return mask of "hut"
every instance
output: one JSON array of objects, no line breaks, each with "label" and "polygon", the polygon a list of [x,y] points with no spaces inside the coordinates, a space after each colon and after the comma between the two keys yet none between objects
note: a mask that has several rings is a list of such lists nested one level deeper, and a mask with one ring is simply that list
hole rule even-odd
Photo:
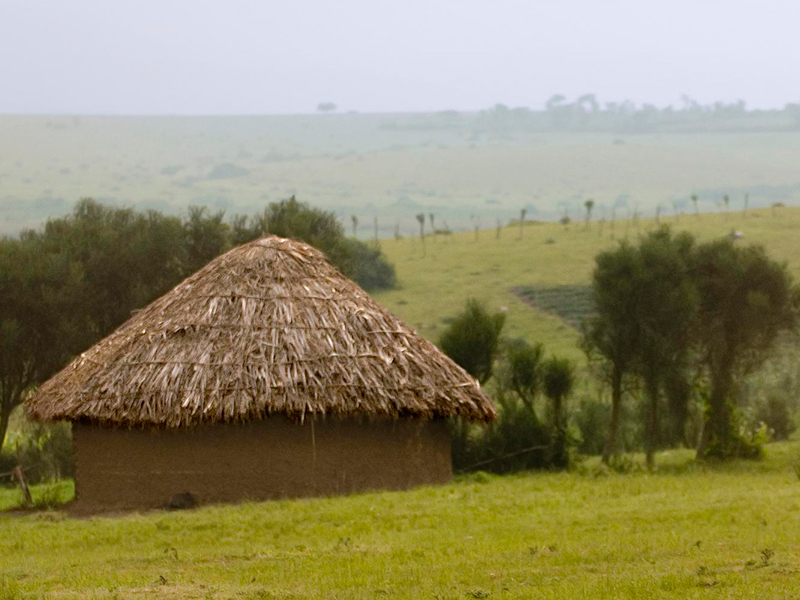
[{"label": "hut", "polygon": [[495,417],[495,409],[473,378],[432,345],[371,299],[367,293],[329,264],[322,253],[301,242],[269,236],[230,250],[153,302],[38,388],[26,404],[27,415],[37,420],[71,420],[76,471],[76,507],[86,511],[144,509],[164,506],[177,497],[203,503],[338,494],[370,489],[399,489],[448,481],[451,477],[450,443],[444,419],[453,416],[484,422]]}]

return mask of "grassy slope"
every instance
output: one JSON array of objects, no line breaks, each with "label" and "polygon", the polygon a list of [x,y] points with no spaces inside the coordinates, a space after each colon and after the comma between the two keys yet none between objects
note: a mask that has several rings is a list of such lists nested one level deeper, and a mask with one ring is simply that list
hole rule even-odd
[{"label": "grassy slope", "polygon": [[687,451],[665,453],[657,474],[601,475],[593,464],[576,473],[554,474],[541,473],[495,478],[478,475],[447,486],[403,492],[207,508],[186,513],[71,520],[54,513],[0,519],[0,597],[103,598],[577,598],[795,598],[800,596],[800,548],[795,537],[800,529],[800,482],[790,466],[800,451],[798,443],[770,445],[767,461],[701,468],[689,462]]},{"label": "grassy slope", "polygon": [[[494,230],[481,231],[477,243],[473,233],[463,233],[427,242],[427,256],[423,257],[419,238],[382,241],[382,248],[397,268],[401,289],[377,294],[376,299],[429,339],[436,340],[448,318],[462,310],[466,299],[472,296],[485,301],[493,308],[507,307],[508,311],[508,334],[542,342],[552,351],[581,360],[581,354],[576,345],[577,332],[557,317],[534,310],[511,293],[513,286],[547,286],[569,284],[589,284],[596,254],[603,249],[613,248],[617,241],[610,238],[610,224],[606,223],[601,237],[599,223],[593,222],[588,232],[582,223],[572,225],[567,229],[555,223],[528,224],[522,239],[518,239],[519,228],[506,227],[497,241]],[[752,210],[745,219],[741,213],[686,215],[677,222],[674,217],[662,217],[661,222],[690,231],[703,241],[726,235],[734,229],[744,232],[743,244],[763,243],[774,258],[787,262],[796,278],[800,281],[800,259],[797,255],[797,233],[800,229],[800,209],[787,207],[778,210],[776,218],[769,209]],[[632,241],[637,235],[637,228],[621,220],[615,224],[616,240],[623,239],[627,228]],[[639,226],[642,233],[655,226],[655,219],[642,219]],[[545,243],[551,238],[555,243]]]}]

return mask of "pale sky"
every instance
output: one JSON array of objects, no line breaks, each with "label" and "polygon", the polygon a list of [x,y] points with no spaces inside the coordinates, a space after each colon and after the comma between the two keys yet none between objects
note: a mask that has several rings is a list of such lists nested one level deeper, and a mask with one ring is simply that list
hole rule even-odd
[{"label": "pale sky", "polygon": [[373,112],[487,108],[497,103],[538,108],[555,92],[571,97],[594,92],[602,102],[626,100],[679,106],[682,93],[704,103],[742,99],[752,108],[781,108],[788,102],[800,102],[800,0],[673,0],[669,2],[614,0],[479,1],[471,0],[279,0],[137,0],[131,3],[109,0],[0,0],[0,113],[131,114],[257,114],[314,112],[318,102],[333,101],[343,110]]}]

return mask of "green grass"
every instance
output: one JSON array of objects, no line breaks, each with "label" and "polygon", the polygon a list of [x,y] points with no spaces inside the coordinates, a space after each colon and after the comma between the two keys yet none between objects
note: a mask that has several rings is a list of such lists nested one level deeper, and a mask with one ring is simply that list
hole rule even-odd
[{"label": "green grass", "polygon": [[204,508],[196,511],[75,520],[51,512],[28,516],[0,517],[0,598],[359,598],[635,598],[640,600],[679,598],[795,598],[800,596],[800,481],[792,467],[800,452],[798,442],[769,445],[766,461],[714,466],[695,465],[688,451],[670,451],[661,456],[659,471],[651,475],[642,469],[623,475],[602,471],[593,460],[571,474],[535,473],[504,477],[475,474],[450,485],[402,492]]},{"label": "green grass", "polygon": [[[616,222],[614,229],[615,239],[611,239],[611,225],[607,221],[600,236],[600,224],[594,221],[588,231],[583,224],[573,224],[567,228],[555,223],[528,224],[520,241],[517,227],[505,227],[498,241],[493,230],[481,231],[476,242],[473,233],[462,233],[427,241],[425,257],[419,238],[381,241],[381,247],[397,268],[400,289],[374,294],[376,299],[427,338],[435,341],[451,317],[463,310],[466,298],[473,297],[486,302],[494,309],[508,310],[507,335],[545,344],[548,350],[579,360],[584,359],[577,345],[578,331],[553,313],[535,310],[512,291],[517,287],[550,288],[557,286],[584,286],[590,284],[595,255],[602,250],[612,248],[627,236],[630,241],[656,226],[655,219],[641,219],[638,228],[627,221]],[[732,211],[730,215],[715,213],[684,215],[679,219],[662,217],[661,222],[689,231],[703,241],[727,235],[734,229],[743,233],[742,244],[759,243],[766,246],[771,256],[788,264],[796,279],[800,281],[800,257],[797,253],[797,233],[800,229],[800,208],[780,208],[774,218],[770,209],[751,210],[745,218],[740,211]]]},{"label": "green grass", "polygon": [[[74,498],[74,484],[71,479],[58,482],[34,485],[30,486],[31,494],[33,501],[35,507],[43,509],[54,508],[65,503]],[[4,511],[21,507],[23,503],[23,498],[21,490],[17,487],[0,487],[0,511]]]}]

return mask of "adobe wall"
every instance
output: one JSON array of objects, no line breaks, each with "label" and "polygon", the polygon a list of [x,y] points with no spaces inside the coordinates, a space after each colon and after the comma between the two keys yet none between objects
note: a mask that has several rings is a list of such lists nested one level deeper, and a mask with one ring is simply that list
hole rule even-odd
[{"label": "adobe wall", "polygon": [[444,421],[323,419],[298,424],[280,416],[273,416],[259,422],[236,425],[213,425],[181,429],[115,429],[75,423],[72,430],[76,469],[76,511],[81,512],[161,508],[176,494],[190,492],[201,504],[339,494],[372,489],[399,490],[421,485],[447,482],[452,478],[449,436]]}]

